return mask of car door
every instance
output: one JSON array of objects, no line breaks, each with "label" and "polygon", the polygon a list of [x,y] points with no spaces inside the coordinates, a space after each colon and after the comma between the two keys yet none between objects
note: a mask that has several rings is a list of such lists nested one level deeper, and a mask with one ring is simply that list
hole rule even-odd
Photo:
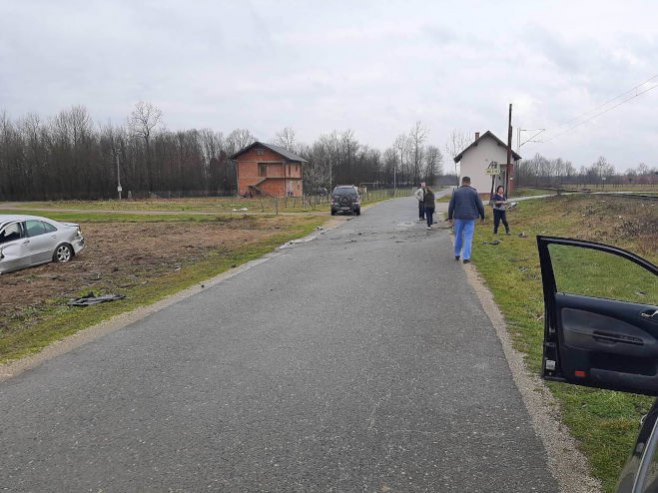
[{"label": "car door", "polygon": [[24,224],[19,221],[16,221],[5,224],[0,230],[0,272],[8,272],[26,267],[30,265],[29,253],[27,245],[28,240],[25,236]]},{"label": "car door", "polygon": [[539,253],[545,306],[542,375],[544,379],[594,387],[658,396],[658,267],[647,261],[625,250],[601,244],[572,239],[538,236],[537,241]]},{"label": "car door", "polygon": [[50,225],[38,220],[26,220],[26,231],[28,239],[27,247],[29,251],[30,261],[30,265],[36,265],[48,262],[52,260],[54,250],[57,242],[56,229]]}]

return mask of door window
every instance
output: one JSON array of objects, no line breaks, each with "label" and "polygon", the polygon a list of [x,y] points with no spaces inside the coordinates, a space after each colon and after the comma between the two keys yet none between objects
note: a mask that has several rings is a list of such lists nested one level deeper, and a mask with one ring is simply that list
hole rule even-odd
[{"label": "door window", "polygon": [[43,222],[36,220],[26,220],[27,237],[33,237],[37,236],[47,233]]},{"label": "door window", "polygon": [[588,248],[575,248],[569,245],[557,244],[550,244],[549,249],[557,291],[563,293],[574,294],[620,301],[645,304],[658,304],[658,276],[639,265],[612,253]]},{"label": "door window", "polygon": [[0,232],[0,244],[5,243],[19,239],[24,236],[22,223],[16,222],[18,223],[12,223],[4,227]]}]

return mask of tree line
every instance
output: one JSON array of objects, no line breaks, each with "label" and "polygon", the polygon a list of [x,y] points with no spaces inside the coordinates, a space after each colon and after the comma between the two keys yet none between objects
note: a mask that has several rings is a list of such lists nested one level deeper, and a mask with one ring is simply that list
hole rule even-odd
[{"label": "tree line", "polygon": [[550,159],[538,153],[532,158],[520,161],[515,171],[516,187],[534,187],[539,188],[543,187],[558,188],[565,185],[580,186],[595,186],[637,184],[658,184],[658,167],[651,168],[643,162],[623,172],[617,172],[615,166],[602,156],[588,166],[582,165],[577,169],[570,161],[560,158]]},{"label": "tree line", "polygon": [[[17,119],[11,119],[6,112],[0,112],[0,200],[41,200],[114,198],[120,183],[124,197],[129,194],[135,198],[171,192],[180,195],[231,195],[237,193],[235,164],[229,157],[258,139],[248,129],[236,129],[226,135],[209,129],[169,130],[165,127],[161,110],[149,102],[139,102],[123,124],[96,124],[84,106],[74,106],[46,119],[32,113]],[[418,121],[408,133],[399,135],[391,146],[383,152],[360,143],[352,130],[323,135],[310,145],[298,143],[292,128],[284,128],[271,142],[296,153],[308,161],[304,168],[304,186],[307,193],[345,183],[363,184],[376,187],[409,186],[424,181],[434,183],[443,173],[443,154],[438,147],[428,143],[429,129]]]}]

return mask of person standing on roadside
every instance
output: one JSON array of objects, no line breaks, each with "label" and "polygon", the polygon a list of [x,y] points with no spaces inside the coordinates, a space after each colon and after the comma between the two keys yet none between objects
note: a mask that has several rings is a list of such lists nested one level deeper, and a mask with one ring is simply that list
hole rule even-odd
[{"label": "person standing on roadside", "polygon": [[497,234],[501,220],[506,230],[506,234],[509,235],[510,231],[508,223],[506,218],[507,198],[504,193],[504,188],[502,185],[497,187],[496,192],[492,199],[494,223],[494,234]]},{"label": "person standing on roadside", "polygon": [[427,229],[431,229],[433,222],[433,217],[435,210],[435,195],[432,189],[426,185],[424,193],[424,201],[423,199],[424,212],[427,222]]},{"label": "person standing on roadside", "polygon": [[419,187],[414,193],[414,195],[418,201],[419,221],[425,220],[424,202],[425,186],[425,182],[421,182]]},{"label": "person standing on roadside", "polygon": [[448,210],[448,220],[452,226],[454,220],[455,243],[454,248],[455,260],[457,261],[463,258],[463,263],[469,263],[471,258],[472,240],[474,232],[476,219],[480,216],[483,223],[485,216],[484,206],[480,197],[476,189],[470,186],[471,181],[469,176],[464,176],[460,187],[453,191]]}]

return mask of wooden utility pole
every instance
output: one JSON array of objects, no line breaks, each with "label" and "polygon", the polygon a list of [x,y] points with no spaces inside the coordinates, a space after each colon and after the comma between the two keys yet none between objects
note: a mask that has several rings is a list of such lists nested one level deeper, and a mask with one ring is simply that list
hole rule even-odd
[{"label": "wooden utility pole", "polygon": [[512,135],[513,131],[511,121],[512,123],[512,105],[510,102],[509,107],[508,130],[507,153],[506,180],[505,187],[505,193],[509,195],[511,191],[510,188],[510,178],[513,177],[512,152]]}]

